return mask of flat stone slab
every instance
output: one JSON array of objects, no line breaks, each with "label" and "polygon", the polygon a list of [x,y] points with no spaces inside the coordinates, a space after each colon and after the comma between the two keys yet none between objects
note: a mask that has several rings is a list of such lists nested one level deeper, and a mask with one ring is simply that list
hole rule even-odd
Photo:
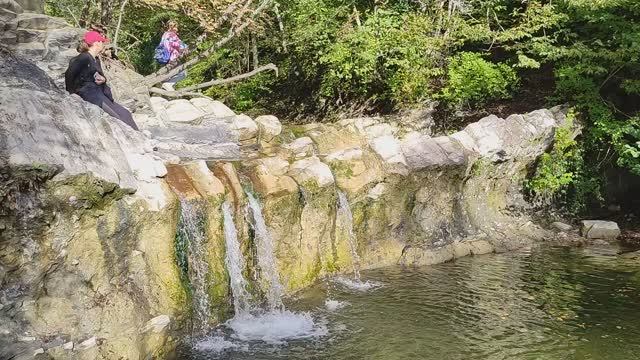
[{"label": "flat stone slab", "polygon": [[599,239],[614,240],[619,236],[621,232],[619,228],[617,223],[611,221],[593,220],[583,220],[582,223],[581,232],[582,236],[588,239]]},{"label": "flat stone slab", "polygon": [[147,128],[156,142],[155,145],[159,152],[169,154],[180,157],[181,159],[200,160],[231,159],[235,159],[240,157],[240,149],[238,145],[238,134],[227,124],[223,122],[207,122],[201,125],[192,125],[175,123],[171,123],[164,127],[158,126],[151,126]]}]

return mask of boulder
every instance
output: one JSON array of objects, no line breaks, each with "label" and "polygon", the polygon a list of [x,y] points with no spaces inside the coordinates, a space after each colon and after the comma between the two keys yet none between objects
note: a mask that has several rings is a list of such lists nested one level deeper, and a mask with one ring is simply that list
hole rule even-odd
[{"label": "boulder", "polygon": [[224,186],[220,180],[214,176],[204,160],[198,160],[184,164],[184,169],[191,180],[194,188],[202,195],[211,198],[220,197],[225,194],[225,190]]},{"label": "boulder", "polygon": [[553,222],[551,225],[553,228],[561,232],[567,232],[572,230],[573,228],[573,226],[562,222]]},{"label": "boulder", "polygon": [[169,121],[173,122],[184,123],[193,122],[203,117],[205,114],[204,112],[193,105],[189,100],[181,99],[169,101],[165,104],[166,112]]},{"label": "boulder", "polygon": [[257,137],[258,133],[258,125],[247,115],[242,114],[234,117],[232,125],[233,128],[238,131],[240,141],[250,140]]},{"label": "boulder", "polygon": [[289,176],[287,176],[282,173],[283,168],[279,167],[273,167],[263,162],[257,164],[249,174],[249,176],[256,191],[265,196],[277,196],[294,193],[298,192],[298,184]]},{"label": "boulder", "polygon": [[297,183],[303,186],[310,183],[321,188],[335,184],[335,181],[333,175],[329,166],[321,161],[318,157],[312,157],[296,161],[292,164],[289,171],[289,175],[295,179]]},{"label": "boulder", "polygon": [[80,342],[76,348],[79,350],[86,350],[95,347],[97,344],[97,339],[95,336]]},{"label": "boulder", "polygon": [[407,175],[408,173],[407,162],[403,153],[400,142],[394,137],[390,135],[386,135],[373,139],[369,144],[387,166],[389,172],[402,175]]},{"label": "boulder", "polygon": [[232,117],[236,115],[233,111],[220,101],[212,100],[205,98],[194,98],[190,100],[192,104],[207,114],[216,117]]},{"label": "boulder", "polygon": [[233,130],[229,124],[221,122],[211,122],[205,121],[198,125],[194,125],[175,123],[170,123],[160,126],[150,126],[146,128],[152,135],[154,139],[154,145],[157,149],[158,153],[173,155],[185,160],[198,159],[206,160],[227,159],[234,159],[239,158],[240,152],[238,144],[238,134]]},{"label": "boulder", "polygon": [[387,187],[385,183],[378,183],[372,189],[371,188],[367,194],[367,198],[374,200],[377,200],[386,193]]},{"label": "boulder", "polygon": [[297,158],[301,158],[315,154],[314,153],[314,144],[313,140],[309,137],[300,137],[289,143],[284,145],[283,148],[291,153],[292,153],[293,157]]},{"label": "boulder", "polygon": [[324,161],[329,164],[332,169],[337,184],[339,188],[350,194],[356,194],[368,185],[380,181],[383,177],[383,175],[379,160],[370,152],[365,152],[360,148],[350,148],[332,153],[325,157]]},{"label": "boulder", "polygon": [[62,28],[68,26],[63,20],[54,18],[48,16],[43,14],[31,13],[22,13],[17,17],[18,27],[24,29],[40,30],[57,29]]},{"label": "boulder", "polygon": [[582,223],[581,232],[582,236],[588,239],[598,239],[613,240],[617,238],[621,232],[619,228],[617,223],[611,221],[593,220],[584,220],[580,223]]},{"label": "boulder", "polygon": [[461,166],[467,164],[467,154],[464,147],[453,137],[445,136],[433,138],[426,136],[414,136],[406,138],[402,144],[402,149],[409,166],[414,169],[420,169],[428,167]]},{"label": "boulder", "polygon": [[272,115],[264,115],[256,118],[255,121],[258,125],[260,133],[262,139],[268,142],[272,141],[276,136],[280,135],[282,130],[282,126],[278,118]]},{"label": "boulder", "polygon": [[155,317],[148,321],[142,331],[143,333],[146,332],[160,333],[161,332],[170,325],[171,321],[170,317],[167,315],[162,315]]}]

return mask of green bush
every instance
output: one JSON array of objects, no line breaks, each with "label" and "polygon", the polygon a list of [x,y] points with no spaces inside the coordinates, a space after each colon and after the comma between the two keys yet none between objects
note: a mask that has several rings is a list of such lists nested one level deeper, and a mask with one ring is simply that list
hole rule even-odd
[{"label": "green bush", "polygon": [[583,210],[590,203],[601,201],[600,190],[601,182],[593,168],[586,168],[584,160],[584,151],[573,135],[576,115],[573,110],[568,113],[565,124],[557,129],[554,138],[554,144],[552,149],[540,157],[533,176],[525,182],[525,187],[531,195],[534,204],[541,206],[547,206],[556,205],[562,207],[564,211],[575,214]]},{"label": "green bush", "polygon": [[443,89],[440,97],[452,105],[458,106],[483,103],[489,100],[511,98],[511,92],[518,86],[519,79],[515,71],[507,65],[502,63],[495,64],[483,59],[481,55],[477,53],[462,52],[452,58],[447,74],[448,78],[446,87]]}]

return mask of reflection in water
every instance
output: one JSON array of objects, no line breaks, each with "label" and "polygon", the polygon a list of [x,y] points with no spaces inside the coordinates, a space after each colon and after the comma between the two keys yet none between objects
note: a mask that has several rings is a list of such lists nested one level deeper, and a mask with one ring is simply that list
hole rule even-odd
[{"label": "reflection in water", "polygon": [[[328,335],[302,340],[291,340],[284,344],[269,345],[259,341],[245,342],[240,346],[228,348],[222,352],[185,349],[183,358],[200,359],[481,359],[639,359],[640,350],[640,263],[609,256],[589,255],[583,249],[545,249],[529,253],[505,254],[463,258],[451,263],[415,269],[389,268],[362,273],[364,279],[384,283],[383,287],[367,292],[355,291],[334,282],[321,283],[305,292],[291,307],[314,312],[314,316],[324,318],[328,331]],[[331,286],[332,304],[325,303],[327,286]],[[349,305],[341,307],[333,306],[338,302]]]}]

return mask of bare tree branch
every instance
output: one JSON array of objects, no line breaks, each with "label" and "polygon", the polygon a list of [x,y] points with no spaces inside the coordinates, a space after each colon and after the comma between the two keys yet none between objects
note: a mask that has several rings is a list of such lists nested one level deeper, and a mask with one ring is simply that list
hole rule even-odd
[{"label": "bare tree branch", "polygon": [[115,32],[113,46],[117,49],[118,38],[121,26],[124,9],[128,1],[129,0],[124,0],[121,5],[116,30]]},{"label": "bare tree branch", "polygon": [[176,75],[182,71],[196,64],[203,59],[209,56],[221,47],[233,39],[237,35],[240,33],[251,24],[256,16],[261,13],[271,4],[271,0],[263,0],[263,2],[254,10],[249,19],[248,19],[242,24],[236,28],[230,30],[227,36],[221,39],[209,48],[183,64],[172,69],[164,68],[144,78],[144,83],[150,86],[164,81]]},{"label": "bare tree branch", "polygon": [[80,24],[77,18],[69,7],[70,6],[66,6],[66,8],[67,10],[74,20],[76,27],[80,27]]},{"label": "bare tree branch", "polygon": [[259,67],[249,72],[230,77],[229,78],[212,80],[207,82],[187,87],[179,90],[178,93],[192,92],[192,91],[213,86],[226,84],[234,82],[248,78],[256,75],[262,72],[269,70],[274,71],[278,76],[278,68],[274,64],[270,63]]},{"label": "bare tree branch", "polygon": [[282,40],[283,52],[287,54],[287,47],[286,38],[284,32],[284,27],[282,19],[279,10],[279,3],[276,2],[274,5],[274,10],[278,23],[279,29],[282,35]]}]

